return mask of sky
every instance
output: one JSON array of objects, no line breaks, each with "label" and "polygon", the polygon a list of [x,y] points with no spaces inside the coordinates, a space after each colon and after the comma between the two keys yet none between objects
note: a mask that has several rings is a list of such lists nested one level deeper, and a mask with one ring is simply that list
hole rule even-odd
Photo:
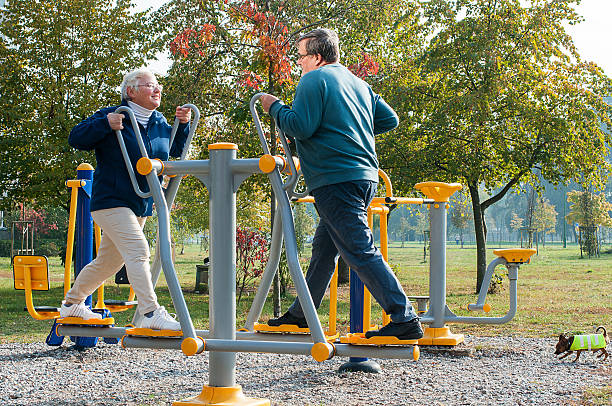
[{"label": "sky", "polygon": [[[612,0],[582,0],[581,4],[577,7],[578,13],[584,17],[585,21],[578,25],[574,26],[568,26],[567,31],[572,36],[582,58],[587,61],[591,61],[596,63],[603,69],[607,76],[612,77]],[[152,70],[161,74],[165,73],[170,62],[167,55],[159,55],[159,61],[153,61],[150,66]],[[167,0],[134,0],[138,11],[143,10],[150,7],[157,8],[167,2]]]}]

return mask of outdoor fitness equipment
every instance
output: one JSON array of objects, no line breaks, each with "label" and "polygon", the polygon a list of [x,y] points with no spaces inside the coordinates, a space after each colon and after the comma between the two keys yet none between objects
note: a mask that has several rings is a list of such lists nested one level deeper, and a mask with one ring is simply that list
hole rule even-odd
[{"label": "outdoor fitness equipment", "polygon": [[[418,340],[418,345],[456,345],[464,341],[463,334],[453,334],[445,323],[492,324],[502,324],[510,321],[517,312],[517,286],[518,270],[523,263],[529,263],[530,257],[537,251],[534,249],[499,249],[492,252],[498,257],[489,263],[479,293],[477,303],[467,305],[470,311],[483,311],[487,313],[491,310],[491,306],[485,302],[491,279],[497,266],[502,265],[508,269],[510,302],[508,311],[503,317],[474,317],[458,316],[449,309],[446,303],[446,221],[450,196],[462,187],[458,184],[447,184],[439,182],[423,182],[414,186],[428,197],[421,202],[429,205],[430,215],[430,239],[429,308],[420,315],[421,322],[430,326],[425,328],[424,337]],[[381,251],[387,261],[386,213],[388,209],[383,205],[391,203],[419,203],[405,199],[388,197],[382,198],[374,198],[369,212],[381,212]],[[364,329],[370,325],[370,294],[364,289],[363,312],[356,311],[357,316],[362,315]],[[362,334],[350,335],[341,338],[341,342],[360,342]],[[386,187],[388,195],[392,195],[389,181]],[[387,316],[383,313],[383,325],[389,321]],[[420,302],[427,298],[419,297]]]},{"label": "outdoor fitness equipment", "polygon": [[[536,249],[500,249],[492,251],[497,257],[488,266],[479,294],[477,303],[468,305],[468,310],[490,312],[491,306],[485,303],[487,293],[495,268],[500,265],[506,266],[510,283],[510,301],[508,313],[501,317],[474,317],[458,316],[449,309],[446,303],[446,257],[447,211],[449,207],[449,198],[462,187],[459,183],[425,182],[419,183],[414,186],[425,195],[427,199],[398,197],[394,197],[391,182],[383,170],[379,174],[384,181],[386,196],[374,198],[368,209],[368,220],[371,228],[374,214],[380,214],[381,236],[381,253],[388,262],[387,233],[387,218],[389,211],[388,204],[428,204],[430,212],[430,254],[429,297],[418,297],[421,322],[429,325],[424,332],[424,337],[418,340],[398,340],[393,337],[374,337],[366,340],[364,332],[378,327],[371,324],[371,295],[355,273],[351,270],[351,305],[350,334],[339,338],[342,343],[383,345],[396,344],[445,345],[456,345],[464,341],[464,335],[452,333],[445,323],[502,324],[510,321],[517,312],[517,286],[518,270],[521,264],[528,263]],[[273,235],[270,259],[264,273],[244,327],[248,331],[299,333],[306,333],[310,330],[288,325],[273,327],[263,324],[255,323],[259,318],[276,270],[277,262],[272,260],[277,253],[274,249],[276,242]],[[336,273],[330,285],[330,316],[328,336],[331,340],[336,337],[337,281]],[[293,192],[297,178],[288,178],[285,187],[289,195],[299,202],[314,202],[314,198],[299,196]],[[254,105],[255,96],[251,102],[251,110],[257,130],[264,144],[263,133]],[[279,130],[279,136],[288,157],[285,136]],[[383,326],[390,321],[388,316],[383,312]],[[350,359],[355,364],[366,360]],[[430,307],[425,311],[427,299]],[[293,160],[288,158],[289,165],[293,164]],[[292,174],[297,172],[291,166]]]},{"label": "outdoor fitness equipment", "polygon": [[[70,324],[92,326],[114,326],[114,320],[111,316],[111,312],[125,311],[138,303],[134,299],[134,292],[131,288],[127,300],[104,300],[104,284],[97,291],[97,300],[94,311],[103,314],[103,320],[88,321],[77,318],[69,318],[59,319],[59,308],[54,306],[33,306],[32,290],[49,290],[48,271],[42,271],[47,268],[47,258],[39,256],[22,256],[14,258],[20,261],[14,265],[15,289],[25,289],[26,308],[32,317],[39,320],[56,319],[49,335],[46,341],[48,345],[58,346],[63,342],[64,336],[57,334],[57,328],[59,324]],[[73,248],[75,248],[75,277],[85,265],[92,261],[93,233],[96,238],[96,249],[99,245],[101,234],[99,227],[94,224],[90,214],[89,205],[92,189],[93,167],[87,163],[79,165],[77,169],[77,179],[67,181],[66,184],[71,190],[69,221],[64,274],[64,297],[70,288]],[[187,104],[182,107],[191,109],[194,113],[192,124],[180,159],[185,159],[192,139],[199,121],[200,113],[196,106]],[[97,343],[97,338],[86,334],[79,337],[71,337],[77,347],[94,347]],[[170,208],[182,177],[170,179],[166,194],[166,200],[170,202]],[[178,128],[179,122],[176,118],[171,132],[170,143],[172,143]],[[118,343],[117,337],[103,337],[106,343]],[[119,142],[124,143],[120,130],[117,134]],[[28,271],[31,275],[31,283],[27,283],[26,275]],[[91,307],[92,301],[91,296],[86,299],[86,304]],[[131,170],[131,179],[135,179]]]},{"label": "outdoor fitness equipment", "polygon": [[[320,324],[298,261],[292,214],[287,190],[295,186],[297,171],[284,136],[280,137],[287,159],[270,156],[263,133],[258,131],[264,154],[260,159],[236,159],[236,144],[220,143],[209,145],[210,160],[162,162],[148,158],[139,133],[137,137],[143,157],[137,162],[137,171],[146,177],[158,214],[158,245],[159,259],[183,332],[156,331],[132,328],[65,325],[57,326],[58,334],[121,338],[122,345],[126,347],[180,349],[187,355],[193,355],[209,350],[209,383],[198,397],[174,403],[175,405],[210,404],[225,402],[229,404],[270,404],[266,399],[246,399],[235,381],[236,352],[256,352],[310,355],[319,362],[336,355],[347,356],[418,359],[419,352],[417,346],[378,348],[364,346],[327,343]],[[235,270],[236,193],[240,183],[254,173],[267,173],[278,201],[270,260],[270,264],[278,263],[283,237],[286,242],[285,246],[290,271],[312,334],[306,337],[271,337],[252,332],[236,331]],[[179,177],[189,174],[201,180],[209,190],[210,208],[210,331],[194,330],[171,259],[168,202],[157,179],[160,174]],[[291,167],[291,174],[284,184],[280,171]],[[136,119],[128,108],[122,106],[118,112],[126,111],[134,124]],[[132,166],[121,142],[128,169]],[[251,102],[251,111],[261,95],[256,95]],[[135,175],[131,174],[133,185],[137,187]]]},{"label": "outdoor fitness equipment", "polygon": [[[396,347],[381,347],[327,342],[319,321],[298,261],[292,213],[289,201],[290,197],[301,197],[294,190],[297,177],[297,169],[283,134],[279,135],[287,159],[270,155],[261,126],[256,126],[265,155],[258,159],[236,159],[238,146],[228,143],[209,144],[210,160],[185,160],[164,162],[148,158],[133,112],[128,107],[120,107],[116,112],[126,112],[134,127],[142,156],[137,165],[138,172],[146,177],[150,192],[139,191],[120,131],[117,135],[135,190],[144,197],[151,195],[156,205],[158,216],[158,243],[159,261],[164,272],[172,300],[183,331],[156,331],[126,327],[102,326],[99,319],[96,325],[58,324],[56,328],[57,335],[112,338],[120,339],[123,347],[146,348],[179,349],[186,355],[194,355],[209,350],[209,385],[205,385],[200,395],[174,404],[181,405],[224,404],[259,405],[269,404],[268,400],[245,398],[235,378],[236,352],[253,352],[310,355],[320,362],[335,356],[419,359],[418,346]],[[235,269],[236,191],[242,182],[254,173],[267,173],[278,203],[272,236],[272,244],[268,266],[277,266],[281,247],[284,238],[289,269],[311,334],[303,337],[275,335],[273,339],[268,335],[246,331],[236,332]],[[169,207],[173,198],[172,191],[163,192],[157,177],[162,174],[179,178],[189,173],[202,181],[209,190],[210,242],[210,331],[194,329],[171,259],[170,242]],[[251,99],[251,111],[256,119],[255,103],[260,98],[259,93]],[[280,171],[289,171],[289,176],[284,183]],[[258,291],[254,303],[264,305]],[[441,187],[433,185],[430,189],[437,191]],[[426,315],[432,322],[438,319]],[[264,272],[268,278],[272,272]]]},{"label": "outdoor fitness equipment", "polygon": [[[393,197],[391,181],[382,170],[380,174],[385,184],[386,197],[375,197],[368,209],[368,219],[371,228],[373,214],[380,214],[381,236],[381,253],[388,262],[387,232],[386,221],[389,210],[386,204],[428,204],[430,212],[430,252],[429,297],[418,297],[421,322],[426,325],[423,338],[413,341],[419,345],[437,345],[452,346],[463,342],[464,338],[463,334],[453,334],[445,323],[492,324],[501,324],[509,322],[515,316],[517,309],[517,288],[518,270],[522,264],[529,263],[531,256],[536,253],[535,249],[514,248],[510,249],[499,249],[492,251],[497,258],[489,263],[479,293],[477,303],[467,305],[468,310],[490,312],[491,306],[486,303],[486,297],[492,276],[497,266],[505,266],[508,270],[510,303],[508,312],[502,317],[476,317],[458,316],[449,309],[446,303],[446,221],[450,196],[461,188],[461,184],[449,184],[438,182],[427,182],[419,183],[414,187],[426,195],[427,199]],[[351,271],[351,322],[350,333],[340,338],[342,343],[363,344],[398,344],[382,337],[364,338],[364,332],[379,327],[371,324],[371,295],[355,273]],[[362,369],[357,364],[366,360],[351,359],[348,368]],[[297,200],[303,202],[315,202],[311,196]],[[383,326],[389,322],[388,316],[383,312]],[[330,295],[330,309],[336,296]],[[425,301],[429,301],[429,306],[426,310]],[[291,333],[291,329],[279,329]]]}]

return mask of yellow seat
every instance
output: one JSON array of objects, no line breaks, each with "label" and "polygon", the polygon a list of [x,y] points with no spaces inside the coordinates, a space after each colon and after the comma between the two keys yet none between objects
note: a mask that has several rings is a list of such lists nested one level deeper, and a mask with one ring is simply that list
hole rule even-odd
[{"label": "yellow seat", "polygon": [[503,257],[509,263],[529,263],[532,255],[536,253],[536,249],[530,248],[514,248],[510,249],[498,249],[493,251],[494,255],[499,257]]},{"label": "yellow seat", "polygon": [[428,198],[432,199],[436,202],[449,202],[449,198],[457,191],[462,189],[462,185],[458,183],[451,183],[451,184],[440,182],[436,182],[433,181],[429,182],[423,182],[415,184],[415,188],[425,194]]},{"label": "yellow seat", "polygon": [[13,266],[14,288],[17,290],[25,290],[26,309],[33,318],[39,320],[45,320],[59,318],[59,308],[52,306],[46,306],[34,307],[32,290],[49,291],[48,260],[45,256],[23,255],[18,255],[13,258]]}]

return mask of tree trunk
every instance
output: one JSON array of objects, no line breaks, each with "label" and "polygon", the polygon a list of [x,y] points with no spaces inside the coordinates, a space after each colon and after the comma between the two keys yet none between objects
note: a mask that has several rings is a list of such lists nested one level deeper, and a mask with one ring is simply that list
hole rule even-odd
[{"label": "tree trunk", "polygon": [[481,204],[478,188],[478,184],[468,184],[472,203],[474,222],[474,226],[476,242],[477,260],[477,274],[476,293],[478,293],[482,284],[486,270],[487,263],[486,260],[486,224],[484,218],[484,210]]}]

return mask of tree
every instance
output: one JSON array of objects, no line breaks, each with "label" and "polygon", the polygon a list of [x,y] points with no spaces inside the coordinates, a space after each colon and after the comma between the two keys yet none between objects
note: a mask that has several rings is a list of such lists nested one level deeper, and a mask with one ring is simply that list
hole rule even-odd
[{"label": "tree", "polygon": [[191,229],[189,219],[188,211],[179,205],[175,205],[171,215],[170,227],[173,245],[176,244],[181,244],[181,249],[178,255],[184,255],[185,245],[195,234],[194,230]]},{"label": "tree", "polygon": [[510,225],[511,229],[520,234],[520,231],[523,226],[524,220],[524,219],[520,217],[517,213],[513,211],[512,213],[512,217],[510,221]]},{"label": "tree", "polygon": [[581,248],[581,256],[583,248],[587,252],[588,256],[596,255],[598,246],[597,235],[597,230],[598,226],[612,227],[612,217],[609,215],[612,210],[612,204],[607,201],[604,194],[597,195],[589,191],[586,190],[582,191],[572,191],[568,193],[568,201],[570,204],[570,212],[566,217],[569,224],[577,224],[585,233],[581,232],[580,244]]},{"label": "tree", "polygon": [[453,205],[451,210],[450,215],[451,224],[459,231],[461,248],[465,247],[464,246],[464,237],[463,239],[464,230],[468,228],[472,219],[473,219],[471,212],[470,204],[468,200],[468,196],[461,190],[456,196],[453,196]]},{"label": "tree", "polygon": [[315,229],[315,221],[308,211],[306,205],[307,204],[299,203],[293,205],[293,209],[297,246],[298,254],[301,255],[303,254],[305,248],[305,244],[308,236],[311,236]]},{"label": "tree", "polygon": [[533,225],[536,232],[543,236],[542,243],[545,244],[545,235],[555,229],[557,212],[552,204],[547,200],[549,199],[540,198],[535,208],[534,213],[534,218]]},{"label": "tree", "polygon": [[[477,246],[477,269],[476,292],[480,288],[487,264],[485,211],[514,188],[546,179],[554,184],[575,180],[602,185],[611,166],[605,161],[606,146],[611,140],[599,125],[610,125],[610,112],[602,97],[611,93],[610,81],[596,64],[582,61],[563,25],[579,23],[580,19],[573,8],[573,0],[535,0],[523,8],[518,0],[435,0],[423,4],[427,21],[437,31],[424,53],[398,67],[386,82],[392,96],[386,99],[398,110],[402,124],[397,132],[379,137],[379,148],[386,171],[395,179],[404,180],[395,188],[408,190],[415,182],[430,179],[466,184],[471,197]],[[482,185],[492,195],[484,200],[479,189]]]},{"label": "tree", "polygon": [[67,193],[64,181],[74,176],[77,165],[82,162],[93,162],[93,154],[75,151],[67,143],[68,133],[73,126],[99,108],[120,102],[116,89],[126,71],[139,66],[147,59],[153,57],[155,50],[151,41],[153,29],[146,13],[130,14],[131,1],[75,0],[55,1],[33,0],[10,0],[3,11],[0,21],[0,130],[0,189],[6,192],[5,196],[0,195],[0,207],[9,208],[16,203],[28,201],[41,205],[67,205]]}]

